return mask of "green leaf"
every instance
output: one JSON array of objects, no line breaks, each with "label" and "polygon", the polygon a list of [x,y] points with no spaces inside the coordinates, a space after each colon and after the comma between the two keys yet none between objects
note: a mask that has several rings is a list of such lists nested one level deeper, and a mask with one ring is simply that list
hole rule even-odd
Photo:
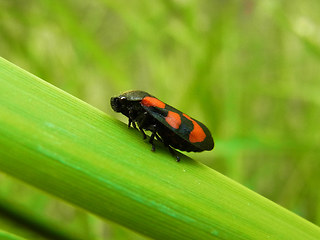
[{"label": "green leaf", "polygon": [[7,232],[0,230],[0,239],[3,240],[22,240],[25,239],[20,237]]},{"label": "green leaf", "polygon": [[[198,162],[183,156],[180,163],[175,162],[174,158],[159,144],[155,153],[150,151],[151,147],[136,130],[127,128],[125,124],[113,119],[102,112],[6,61],[0,59],[0,170],[84,209],[150,237],[158,239],[311,239],[320,239],[320,231],[318,227]],[[106,98],[106,108],[110,104]]]}]

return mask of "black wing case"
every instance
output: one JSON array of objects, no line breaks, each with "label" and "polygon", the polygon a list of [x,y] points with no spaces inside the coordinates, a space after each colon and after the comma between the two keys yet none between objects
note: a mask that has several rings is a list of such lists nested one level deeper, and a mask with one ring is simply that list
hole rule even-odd
[{"label": "black wing case", "polygon": [[[204,140],[200,142],[190,142],[189,138],[190,134],[194,128],[192,121],[185,117],[182,112],[176,109],[171,106],[166,104],[165,108],[153,107],[147,107],[142,105],[143,108],[158,121],[162,124],[164,125],[170,130],[188,142],[189,142],[193,145],[202,150],[212,150],[214,146],[214,142],[210,132],[206,126],[200,122],[192,118],[191,119],[195,121],[202,129],[204,132],[206,136]],[[181,121],[181,123],[178,129],[177,129],[173,127],[166,121],[166,117],[168,116],[169,112],[170,111],[179,114]]]}]

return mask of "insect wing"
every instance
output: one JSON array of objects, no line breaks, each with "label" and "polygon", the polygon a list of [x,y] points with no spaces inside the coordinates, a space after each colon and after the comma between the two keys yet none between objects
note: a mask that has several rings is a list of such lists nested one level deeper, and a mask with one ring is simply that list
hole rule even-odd
[{"label": "insect wing", "polygon": [[166,105],[162,107],[150,106],[146,106],[142,104],[142,106],[149,114],[176,134],[185,140],[189,142],[200,149],[205,150],[209,150],[213,149],[214,143],[210,132],[205,125],[169,105],[165,104]]}]

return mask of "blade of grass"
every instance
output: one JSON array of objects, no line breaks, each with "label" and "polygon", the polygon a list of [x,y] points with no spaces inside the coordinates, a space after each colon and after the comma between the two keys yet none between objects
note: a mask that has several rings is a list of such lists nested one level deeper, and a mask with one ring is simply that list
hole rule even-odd
[{"label": "blade of grass", "polygon": [[3,240],[22,240],[25,238],[22,238],[16,235],[0,230],[0,239]]},{"label": "blade of grass", "polygon": [[5,172],[41,189],[87,210],[155,239],[320,239],[320,231],[318,227],[207,167],[187,157],[182,157],[181,162],[177,164],[165,148],[158,146],[156,153],[151,152],[149,144],[141,140],[141,135],[135,130],[127,128],[124,124],[114,120],[95,108],[30,74],[1,58],[0,60],[0,169]]},{"label": "blade of grass", "polygon": [[70,35],[71,35],[75,45],[78,47],[79,52],[85,56],[89,59],[95,62],[101,72],[105,74],[109,77],[116,80],[111,82],[117,87],[120,88],[126,85],[125,80],[129,78],[126,74],[126,72],[122,70],[114,60],[109,56],[107,51],[105,51],[101,45],[89,30],[85,28],[85,25],[76,17],[75,13],[75,9],[70,6],[68,2],[59,2],[50,0],[46,0],[42,2],[42,3],[45,8],[50,9],[48,12],[52,13],[52,17],[54,17],[59,26],[65,28]]},{"label": "blade of grass", "polygon": [[31,211],[30,210],[6,200],[0,197],[0,217],[8,219],[15,223],[19,228],[23,227],[32,231],[43,237],[45,239],[73,240],[80,239],[82,238],[81,234],[72,232],[64,229],[54,221],[50,221],[44,217],[38,216]]}]

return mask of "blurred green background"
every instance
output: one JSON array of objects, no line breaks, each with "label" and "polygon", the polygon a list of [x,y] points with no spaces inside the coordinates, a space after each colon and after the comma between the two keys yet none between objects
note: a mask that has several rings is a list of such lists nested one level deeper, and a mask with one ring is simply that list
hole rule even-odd
[{"label": "blurred green background", "polygon": [[[113,113],[109,105],[110,97],[126,90],[135,89],[145,90],[205,123],[211,130],[216,143],[214,151],[189,155],[314,223],[320,225],[320,125],[320,6],[318,0],[301,1],[295,0],[227,1],[209,0],[143,0],[137,1],[117,0],[67,0],[63,1],[45,0],[0,0],[0,52],[1,56],[43,79],[115,117],[127,121],[118,114]],[[0,228],[33,239],[40,239],[41,234],[31,231],[38,228],[47,229],[46,237],[55,232],[66,239],[145,239],[140,236],[112,223],[107,223],[99,219],[0,173]]]}]

